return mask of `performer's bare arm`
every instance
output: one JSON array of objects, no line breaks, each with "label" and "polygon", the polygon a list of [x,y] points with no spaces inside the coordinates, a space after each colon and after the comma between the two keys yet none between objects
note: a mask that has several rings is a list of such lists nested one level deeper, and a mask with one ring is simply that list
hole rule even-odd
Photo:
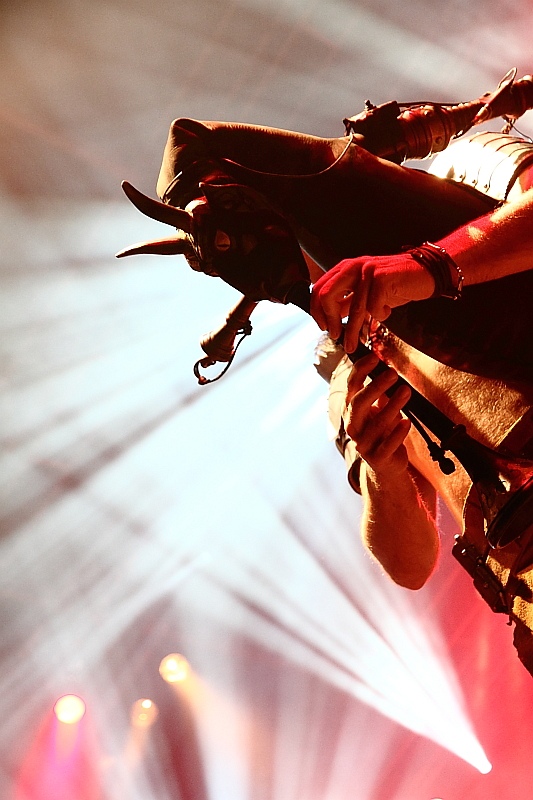
[{"label": "performer's bare arm", "polygon": [[435,523],[435,491],[409,463],[405,441],[410,429],[410,422],[401,415],[401,409],[411,395],[408,387],[399,387],[390,399],[384,393],[397,381],[397,374],[391,369],[365,385],[365,380],[378,361],[377,357],[371,354],[355,363],[348,383],[346,431],[355,444],[363,460],[360,476],[364,506],[362,524],[363,541],[370,552],[394,581],[407,588],[418,589],[425,583],[434,569],[439,554],[439,539]]},{"label": "performer's bare arm", "polygon": [[[366,313],[381,321],[388,317],[392,308],[411,301],[422,300],[431,296],[435,288],[434,279],[424,266],[407,254],[390,256],[366,256],[342,261],[318,280],[313,287],[311,311],[319,326],[335,340],[340,336],[342,319],[348,317],[344,340],[345,349],[350,353],[355,350]],[[532,265],[533,239],[533,189],[529,188],[525,193],[495,211],[464,226],[436,243],[447,251],[463,273],[465,285],[485,282],[530,269]]]}]

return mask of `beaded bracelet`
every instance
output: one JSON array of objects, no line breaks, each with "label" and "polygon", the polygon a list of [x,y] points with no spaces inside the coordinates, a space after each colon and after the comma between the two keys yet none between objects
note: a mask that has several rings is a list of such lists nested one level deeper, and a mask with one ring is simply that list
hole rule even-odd
[{"label": "beaded bracelet", "polygon": [[418,247],[407,251],[413,258],[427,269],[434,279],[435,287],[432,297],[443,297],[456,300],[461,297],[464,280],[462,271],[445,249],[433,243],[426,242]]}]

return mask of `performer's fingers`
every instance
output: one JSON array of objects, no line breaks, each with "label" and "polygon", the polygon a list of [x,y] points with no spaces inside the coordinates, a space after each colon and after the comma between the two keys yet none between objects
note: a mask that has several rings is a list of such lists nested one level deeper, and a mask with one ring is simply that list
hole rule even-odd
[{"label": "performer's fingers", "polygon": [[375,261],[371,258],[366,257],[358,260],[351,272],[351,284],[353,291],[344,336],[344,347],[347,353],[354,352],[360,339],[360,333],[369,310],[369,297],[373,290]]},{"label": "performer's fingers", "polygon": [[373,352],[369,352],[368,354],[354,362],[348,379],[347,388],[347,401],[348,403],[356,392],[363,388],[365,380],[373,369],[378,365],[379,359]]},{"label": "performer's fingers", "polygon": [[364,378],[373,367],[369,365],[373,363],[369,359],[364,366],[359,368],[358,373],[354,370],[348,381],[347,404],[351,402],[354,406],[360,406],[366,409],[373,405],[378,399],[382,395],[394,384],[398,377],[397,373],[393,369],[389,369],[382,373],[365,385],[361,386],[361,378]]},{"label": "performer's fingers", "polygon": [[343,345],[346,352],[351,353],[355,351],[359,343],[360,335],[368,310],[368,283],[362,280],[354,290],[351,301],[348,315],[348,319],[345,328]]},{"label": "performer's fingers", "polygon": [[[352,298],[352,292],[350,288],[345,286],[345,281],[339,281],[332,289],[320,295],[322,312],[324,316],[325,328],[329,333],[330,337],[335,340],[339,339],[343,330],[342,320],[348,315]],[[347,349],[345,339],[342,344],[347,353],[354,351]]]},{"label": "performer's fingers", "polygon": [[[354,395],[346,410],[345,421],[346,431],[358,446],[363,443],[369,447],[373,447],[375,440],[381,437],[392,419],[399,412],[395,404],[380,411],[374,406],[377,399],[389,388],[394,384],[395,379],[394,375],[384,374],[378,377],[380,378],[367,384]],[[384,418],[380,416],[385,412]]]},{"label": "performer's fingers", "polygon": [[[361,265],[359,261],[350,259],[340,262],[314,285],[311,300],[311,313],[321,328],[327,330],[333,339],[338,339],[342,331],[342,318],[353,315],[352,309],[356,309],[358,317],[361,313],[358,308],[364,308],[366,301],[366,287],[361,287]],[[351,337],[350,345],[355,338],[355,345],[348,350],[345,340],[344,347],[347,352],[353,352],[356,346],[359,330],[356,335]]]},{"label": "performer's fingers", "polygon": [[383,322],[390,316],[392,309],[391,305],[386,304],[381,296],[377,298],[368,300],[367,307],[368,314],[376,320],[380,322]]},{"label": "performer's fingers", "polygon": [[388,398],[386,404],[383,404],[375,418],[376,426],[381,426],[384,432],[387,432],[387,428],[394,424],[401,410],[407,403],[411,395],[411,390],[407,385],[402,385],[397,388],[392,396]]},{"label": "performer's fingers", "polygon": [[329,293],[335,291],[335,281],[336,277],[340,271],[340,265],[336,265],[316,281],[312,288],[310,309],[311,313],[321,330],[328,330],[333,339],[333,333],[328,327],[328,319],[323,305]]},{"label": "performer's fingers", "polygon": [[411,428],[411,422],[408,418],[401,417],[388,436],[384,438],[380,444],[376,449],[375,455],[384,460],[390,459],[403,444]]},{"label": "performer's fingers", "polygon": [[374,407],[374,413],[370,413],[370,407],[362,405],[352,413],[347,429],[348,435],[356,441],[362,453],[364,447],[371,451],[381,442],[387,438],[398,423],[401,418],[400,411],[410,397],[409,387],[401,386],[381,409],[377,413]]}]

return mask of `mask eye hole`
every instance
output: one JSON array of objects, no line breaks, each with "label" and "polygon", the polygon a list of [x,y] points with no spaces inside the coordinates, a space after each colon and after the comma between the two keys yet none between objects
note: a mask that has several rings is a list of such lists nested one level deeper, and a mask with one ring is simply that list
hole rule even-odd
[{"label": "mask eye hole", "polygon": [[216,249],[221,252],[225,252],[231,248],[232,244],[230,236],[225,232],[218,229],[215,236],[214,244]]}]

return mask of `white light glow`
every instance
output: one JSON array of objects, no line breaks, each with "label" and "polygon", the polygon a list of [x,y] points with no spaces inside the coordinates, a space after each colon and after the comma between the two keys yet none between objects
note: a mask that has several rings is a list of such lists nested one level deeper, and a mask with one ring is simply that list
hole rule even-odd
[{"label": "white light glow", "polygon": [[54,712],[58,720],[65,724],[75,724],[83,718],[86,710],[85,702],[79,697],[75,695],[65,695],[57,700],[54,706]]},{"label": "white light glow", "polygon": [[[222,483],[212,498],[215,503],[220,490],[219,506],[223,508],[222,497],[238,495],[241,503],[238,511],[233,507],[231,523],[220,513],[216,519],[221,531],[221,555],[205,567],[206,580],[197,585],[198,590],[190,600],[223,625],[238,627],[241,633],[319,675],[324,680],[356,697],[407,728],[438,743],[483,772],[490,771],[490,765],[464,711],[461,695],[443,647],[436,647],[437,631],[426,632],[427,623],[409,600],[409,594],[391,584],[370,567],[365,554],[357,547],[338,554],[342,561],[314,556],[313,549],[321,547],[320,536],[335,542],[336,532],[330,525],[315,531],[305,530],[311,541],[304,543],[242,475]],[[253,536],[243,537],[249,513],[254,517]],[[320,498],[316,498],[316,519],[321,519]],[[272,529],[277,531],[275,539],[271,536]]]}]

